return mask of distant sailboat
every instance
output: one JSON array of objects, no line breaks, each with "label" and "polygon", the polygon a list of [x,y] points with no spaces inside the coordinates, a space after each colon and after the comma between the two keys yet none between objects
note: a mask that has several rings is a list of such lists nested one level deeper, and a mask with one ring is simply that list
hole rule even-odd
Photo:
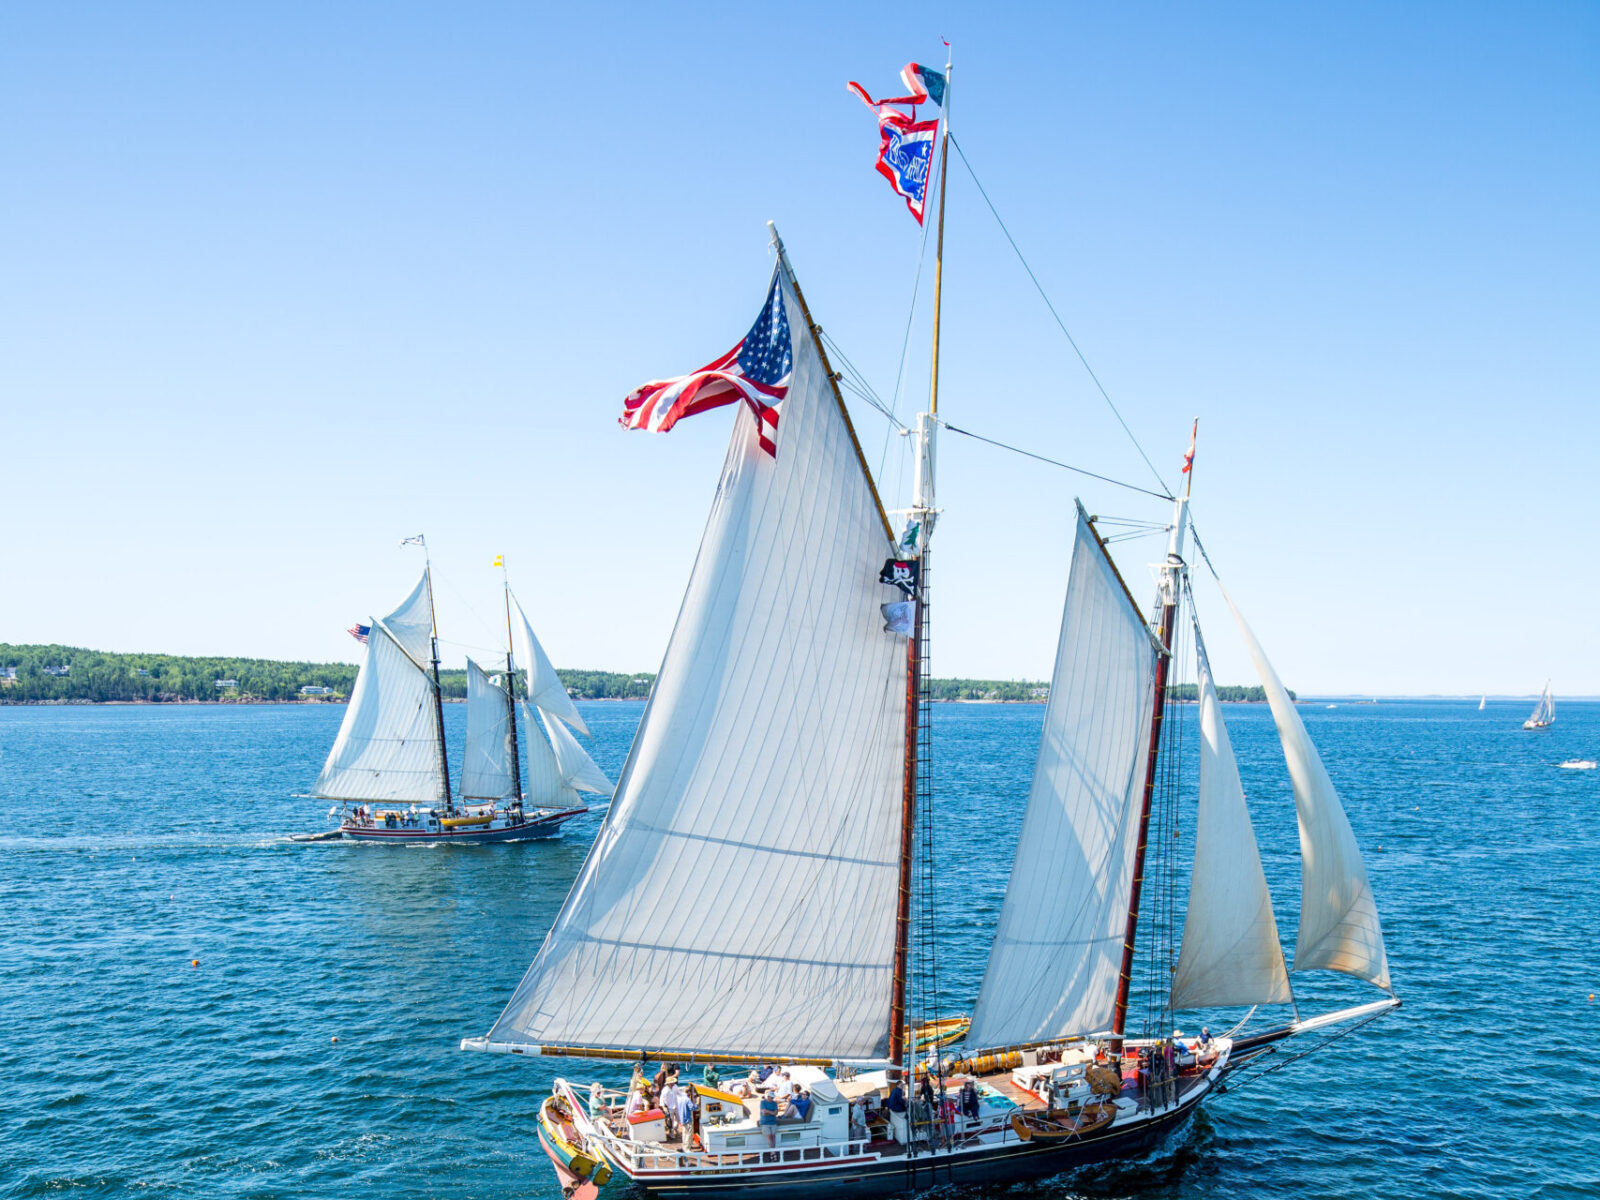
[{"label": "distant sailboat", "polygon": [[[516,841],[552,836],[567,821],[588,811],[579,793],[610,794],[613,786],[565,726],[588,732],[507,584],[505,591],[508,645],[504,672],[491,675],[470,658],[467,662],[467,719],[459,798],[452,794],[446,749],[430,566],[404,604],[384,618],[373,618],[366,632],[366,651],[339,733],[313,791],[317,797],[336,801],[344,810],[338,832],[348,839],[403,843]],[[516,708],[522,708],[528,771],[523,775]],[[517,662],[527,664],[527,698],[516,697]]]},{"label": "distant sailboat", "polygon": [[1550,681],[1547,680],[1539,701],[1530,717],[1523,724],[1524,730],[1531,730],[1545,728],[1553,724],[1555,718],[1553,700],[1550,689]]},{"label": "distant sailboat", "polygon": [[1486,694],[1481,696],[1479,705],[1478,706],[1478,711],[1484,711],[1486,707]]}]

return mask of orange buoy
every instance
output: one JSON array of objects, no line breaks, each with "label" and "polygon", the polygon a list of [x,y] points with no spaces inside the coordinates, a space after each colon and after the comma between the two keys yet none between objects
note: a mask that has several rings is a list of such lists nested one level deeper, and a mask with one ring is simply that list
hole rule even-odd
[{"label": "orange buoy", "polygon": [[190,965],[194,968],[198,968],[198,959],[193,959]]}]

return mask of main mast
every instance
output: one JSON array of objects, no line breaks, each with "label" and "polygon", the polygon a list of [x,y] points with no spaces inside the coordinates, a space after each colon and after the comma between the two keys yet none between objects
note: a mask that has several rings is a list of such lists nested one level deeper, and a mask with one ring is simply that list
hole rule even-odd
[{"label": "main mast", "polygon": [[928,544],[936,516],[934,472],[936,449],[942,303],[942,261],[945,223],[945,184],[947,172],[952,63],[947,55],[940,136],[939,204],[936,252],[929,408],[917,416],[913,503],[906,520],[916,531],[910,546],[902,546],[903,552],[920,555],[921,563],[915,595],[913,629],[907,648],[907,679],[901,845],[890,1039],[890,1058],[908,1058],[906,1047],[912,874],[914,863],[920,757],[920,722],[923,684],[926,594],[928,583]]},{"label": "main mast", "polygon": [[523,800],[522,781],[520,771],[520,751],[517,732],[515,691],[516,673],[513,655],[513,640],[509,584],[502,554],[498,561],[502,568],[504,589],[507,630],[507,668],[506,672],[511,771],[513,782],[513,805],[520,810]]},{"label": "main mast", "polygon": [[1122,1053],[1144,874],[1148,847],[1148,836],[1177,612],[1188,501],[1193,478],[1192,464],[1194,435],[1184,470],[1188,479],[1182,496],[1176,498],[1166,561],[1161,567],[1159,586],[1160,615],[1157,633],[1163,652],[1157,661],[1154,678],[1154,694],[1145,780],[1142,795],[1135,860],[1124,943],[1113,1017],[1113,1053]]},{"label": "main mast", "polygon": [[430,613],[430,638],[432,677],[436,714],[437,746],[441,772],[443,801],[447,814],[454,811],[446,748],[440,677],[440,659],[438,647],[437,625],[431,574],[431,559],[425,541],[418,536],[425,553],[425,576],[427,583]]}]

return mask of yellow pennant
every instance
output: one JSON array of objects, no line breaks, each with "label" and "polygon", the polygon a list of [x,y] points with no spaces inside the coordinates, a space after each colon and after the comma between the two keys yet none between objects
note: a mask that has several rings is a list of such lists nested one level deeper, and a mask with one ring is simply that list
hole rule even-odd
[{"label": "yellow pennant", "polygon": [[492,565],[496,567],[503,567],[503,555],[497,555],[494,560]]}]

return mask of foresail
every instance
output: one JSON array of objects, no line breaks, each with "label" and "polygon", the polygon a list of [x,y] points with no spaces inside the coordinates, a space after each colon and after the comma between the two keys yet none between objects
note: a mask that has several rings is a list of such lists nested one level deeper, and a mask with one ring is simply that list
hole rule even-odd
[{"label": "foresail", "polygon": [[564,785],[578,791],[609,795],[614,791],[614,786],[562,722],[553,718],[546,718],[546,728]]},{"label": "foresail", "polygon": [[[488,1037],[490,1042],[788,1057],[883,1058],[888,1052],[901,817],[906,674],[905,640],[884,631],[879,606],[887,597],[876,578],[892,542],[845,416],[806,323],[792,319],[793,366],[774,457],[759,448],[757,422],[747,405],[732,408],[735,428],[701,547],[663,664],[601,832],[543,947]],[[782,294],[791,314],[800,310],[786,275]]]},{"label": "foresail", "polygon": [[437,712],[431,677],[401,646],[384,621],[373,620],[366,653],[337,738],[314,789],[319,797],[351,801],[434,804],[445,797],[440,760]]},{"label": "foresail", "polygon": [[513,598],[519,620],[516,627],[517,659],[527,671],[527,699],[544,711],[565,721],[587,736],[589,731],[533,631],[520,603]]},{"label": "foresail", "polygon": [[1200,709],[1199,798],[1192,876],[1178,964],[1172,982],[1170,1004],[1173,1009],[1291,1002],[1292,994],[1271,901],[1237,767],[1203,643],[1195,625]]},{"label": "foresail", "polygon": [[432,606],[429,591],[431,582],[426,568],[413,591],[397,609],[384,618],[383,623],[399,645],[419,664],[430,663],[432,656]]},{"label": "foresail", "polygon": [[557,727],[561,723],[553,718],[541,724],[536,710],[529,704],[521,703],[523,736],[522,743],[526,752],[527,768],[523,776],[525,800],[530,806],[552,808],[572,807],[582,802],[577,793],[564,782],[563,774],[545,730],[546,726]]},{"label": "foresail", "polygon": [[1005,899],[966,1042],[972,1047],[995,1047],[1105,1030],[1111,1025],[1127,921],[1152,712],[1157,646],[1080,507],[1059,642],[1038,758]]},{"label": "foresail", "polygon": [[1281,741],[1293,787],[1299,824],[1302,865],[1302,903],[1293,970],[1329,969],[1359,977],[1387,990],[1391,986],[1385,948],[1375,901],[1356,839],[1333,783],[1290,698],[1246,621],[1224,590],[1224,596],[1241,631],[1267,695]]},{"label": "foresail", "polygon": [[515,788],[511,757],[512,753],[509,698],[504,687],[492,681],[474,660],[467,658],[466,736],[461,775],[461,796],[468,799],[499,799],[513,795]]}]

